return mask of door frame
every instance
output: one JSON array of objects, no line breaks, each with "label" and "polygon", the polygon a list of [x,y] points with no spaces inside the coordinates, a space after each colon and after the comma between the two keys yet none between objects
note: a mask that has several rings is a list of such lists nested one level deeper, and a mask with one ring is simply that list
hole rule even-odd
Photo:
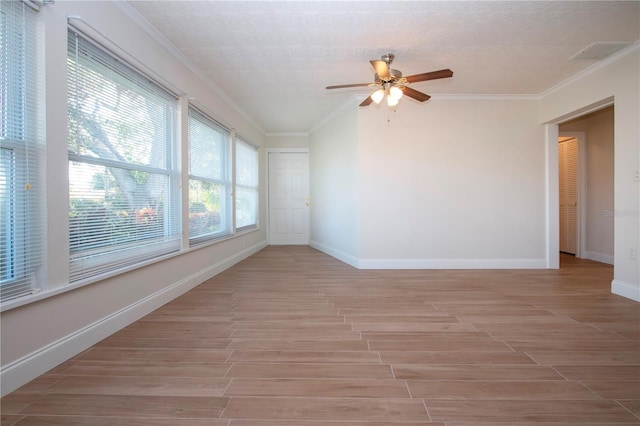
[{"label": "door frame", "polygon": [[577,161],[576,184],[577,188],[576,195],[576,201],[577,205],[576,214],[576,249],[575,258],[586,258],[586,235],[587,231],[586,222],[586,204],[587,200],[586,179],[586,133],[581,131],[566,131],[564,132],[559,132],[559,137],[570,137],[575,139],[577,143]]},{"label": "door frame", "polygon": [[266,148],[265,151],[265,163],[266,163],[264,168],[265,172],[264,180],[266,183],[266,204],[267,232],[267,243],[270,244],[271,242],[271,238],[270,231],[271,227],[270,208],[270,193],[269,170],[269,158],[272,153],[278,154],[285,153],[305,153],[309,155],[309,148]]},{"label": "door frame", "polygon": [[615,104],[613,96],[612,96],[558,117],[545,123],[545,182],[546,204],[545,212],[546,234],[546,263],[548,269],[559,269],[560,265],[559,260],[559,177],[558,150],[559,124],[575,119],[608,106]]}]

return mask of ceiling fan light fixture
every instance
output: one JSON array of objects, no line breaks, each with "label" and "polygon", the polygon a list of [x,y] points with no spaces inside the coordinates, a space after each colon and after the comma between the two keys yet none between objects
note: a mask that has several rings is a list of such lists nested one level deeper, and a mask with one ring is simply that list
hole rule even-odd
[{"label": "ceiling fan light fixture", "polygon": [[399,100],[403,95],[403,91],[399,88],[400,87],[394,86],[389,89],[389,93],[388,96],[394,99]]},{"label": "ceiling fan light fixture", "polygon": [[382,100],[384,98],[385,92],[383,89],[378,89],[380,90],[376,90],[371,96],[371,99],[377,104],[379,104]]},{"label": "ceiling fan light fixture", "polygon": [[366,107],[372,103],[379,104],[386,96],[388,106],[393,107],[398,105],[400,99],[405,95],[419,102],[424,102],[430,99],[430,96],[406,85],[412,83],[452,77],[454,73],[449,69],[445,69],[402,77],[403,75],[401,71],[389,68],[394,58],[393,54],[388,54],[382,55],[381,60],[369,60],[374,72],[374,83],[361,83],[327,86],[326,89],[337,89],[368,86],[378,88],[359,104],[360,107]]}]

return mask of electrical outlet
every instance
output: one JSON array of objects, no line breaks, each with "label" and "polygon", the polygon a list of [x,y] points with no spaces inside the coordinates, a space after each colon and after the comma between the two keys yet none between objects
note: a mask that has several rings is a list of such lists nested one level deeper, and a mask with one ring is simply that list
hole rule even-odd
[{"label": "electrical outlet", "polygon": [[634,176],[634,182],[640,182],[640,171],[635,171]]},{"label": "electrical outlet", "polygon": [[629,249],[628,259],[631,260],[636,260],[637,258],[637,254],[638,250],[634,248],[630,248],[632,249]]}]

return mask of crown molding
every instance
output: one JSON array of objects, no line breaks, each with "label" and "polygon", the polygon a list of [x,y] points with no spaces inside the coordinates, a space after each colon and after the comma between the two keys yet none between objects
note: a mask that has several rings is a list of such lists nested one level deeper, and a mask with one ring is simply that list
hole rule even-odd
[{"label": "crown molding", "polygon": [[114,0],[112,3],[172,56],[196,76],[245,119],[263,134],[265,134],[265,130],[245,111],[223,91],[223,89],[205,75],[170,41],[155,27],[134,8],[128,1]]},{"label": "crown molding", "polygon": [[267,137],[280,137],[284,136],[288,137],[301,136],[307,136],[310,134],[307,132],[268,132],[264,134]]},{"label": "crown molding", "polygon": [[351,95],[345,102],[340,105],[333,111],[323,119],[311,128],[308,132],[310,134],[314,132],[323,126],[341,112],[348,107],[352,105],[357,101],[361,102],[362,95]]},{"label": "crown molding", "polygon": [[640,41],[636,41],[624,49],[622,49],[607,58],[592,65],[563,81],[540,93],[539,97],[541,99],[550,95],[564,88],[589,75],[594,73],[607,66],[632,53],[640,48]]},{"label": "crown molding", "polygon": [[539,100],[540,96],[536,94],[433,94],[430,99],[443,100]]}]

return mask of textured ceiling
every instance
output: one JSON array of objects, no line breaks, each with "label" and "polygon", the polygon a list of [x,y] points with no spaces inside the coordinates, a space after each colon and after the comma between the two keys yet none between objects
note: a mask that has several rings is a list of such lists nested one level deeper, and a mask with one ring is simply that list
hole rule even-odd
[{"label": "textured ceiling", "polygon": [[[436,96],[424,106],[437,101],[437,95],[538,95],[598,61],[570,58],[591,44],[599,41],[634,42],[640,39],[640,1],[370,1],[132,1],[131,5],[267,133],[307,132],[356,94],[363,100],[368,94],[368,88],[325,90],[328,85],[371,82],[374,74],[368,62],[389,51],[396,55],[393,67],[408,75],[449,68],[455,72],[453,78],[411,84],[413,88]],[[416,102],[404,98],[401,102]]]}]

